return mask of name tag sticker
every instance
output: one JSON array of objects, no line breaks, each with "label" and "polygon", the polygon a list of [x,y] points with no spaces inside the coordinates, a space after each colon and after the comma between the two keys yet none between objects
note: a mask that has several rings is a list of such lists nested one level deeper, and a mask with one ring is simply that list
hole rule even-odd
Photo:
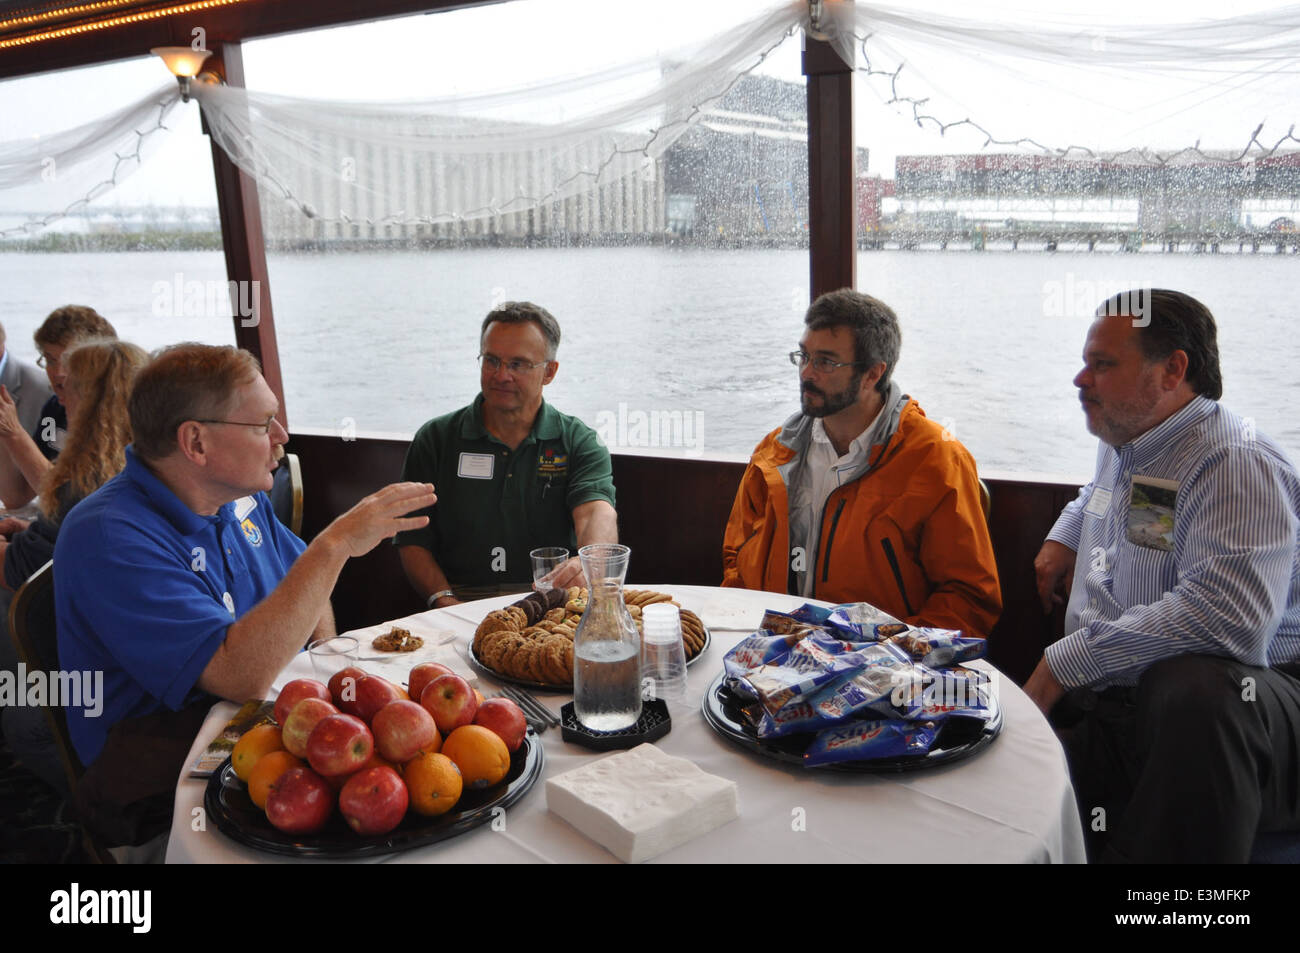
[{"label": "name tag sticker", "polygon": [[463,452],[459,455],[458,468],[458,476],[463,478],[492,480],[494,469],[494,456],[490,454],[482,454]]},{"label": "name tag sticker", "polygon": [[1100,518],[1104,517],[1112,497],[1112,490],[1108,488],[1094,487],[1085,510],[1085,514]]}]

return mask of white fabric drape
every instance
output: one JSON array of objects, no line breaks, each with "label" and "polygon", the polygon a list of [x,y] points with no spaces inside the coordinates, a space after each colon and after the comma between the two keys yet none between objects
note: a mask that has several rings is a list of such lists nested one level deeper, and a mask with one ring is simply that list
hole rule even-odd
[{"label": "white fabric drape", "polygon": [[773,9],[726,35],[664,57],[629,63],[611,70],[502,93],[394,103],[321,102],[226,87],[206,86],[196,91],[213,137],[239,166],[314,219],[345,222],[435,224],[521,212],[568,198],[634,175],[653,176],[653,164],[741,75],[757,66],[798,24],[797,9],[789,5]]},{"label": "white fabric drape", "polygon": [[28,212],[26,222],[0,230],[0,238],[37,234],[48,224],[81,211],[140,169],[166,137],[168,120],[180,100],[176,82],[168,80],[135,101],[107,115],[57,133],[0,142],[0,207]]},{"label": "white fabric drape", "polygon": [[[660,181],[655,163],[740,80],[809,20],[805,0],[790,0],[761,12],[723,35],[664,56],[507,92],[407,102],[365,103],[303,99],[243,89],[195,85],[212,136],[237,164],[260,181],[267,201],[283,200],[309,218],[326,222],[434,225],[525,212],[624,181]],[[934,151],[1025,151],[1068,156],[1103,156],[1141,163],[1248,160],[1297,147],[1294,124],[1300,88],[1300,6],[1195,23],[1107,23],[1085,15],[994,20],[885,5],[828,1],[822,26],[882,104],[931,137]],[[28,231],[102,195],[139,164],[140,146],[156,138],[177,98],[169,86],[103,119],[39,140],[0,142],[0,202],[7,208],[34,206],[11,200],[15,192],[38,197],[43,213]],[[87,177],[40,178],[50,168],[81,170]],[[860,135],[874,150],[873,131],[860,126]]]}]

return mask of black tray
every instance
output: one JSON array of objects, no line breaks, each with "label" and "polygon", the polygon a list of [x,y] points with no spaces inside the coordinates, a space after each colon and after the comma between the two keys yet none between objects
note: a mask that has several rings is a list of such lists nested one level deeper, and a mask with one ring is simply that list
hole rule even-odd
[{"label": "black tray", "polygon": [[[573,690],[572,683],[564,685],[533,681],[512,676],[499,672],[479,659],[475,652],[471,641],[467,654],[469,660],[474,667],[493,680],[551,694],[571,694]],[[699,653],[685,661],[688,668],[704,656],[711,644],[711,630],[701,622],[704,635],[703,645]]]},{"label": "black tray", "polygon": [[641,715],[637,722],[627,728],[611,731],[597,731],[588,728],[577,719],[574,703],[566,703],[561,709],[561,727],[564,740],[598,751],[627,749],[657,740],[671,731],[671,717],[664,699],[643,700]]},{"label": "black tray", "polygon": [[[969,757],[991,744],[1002,728],[1002,714],[995,692],[988,692],[989,719],[985,720],[963,717],[951,717],[946,720],[928,754],[921,756],[901,756],[869,760],[830,763],[808,769],[864,773],[892,773],[927,769],[953,763]],[[705,693],[702,703],[704,719],[722,736],[753,752],[781,762],[803,766],[803,753],[815,735],[796,734],[774,739],[760,739],[739,712],[744,702],[730,692],[724,684],[725,673],[720,673]]]},{"label": "black tray", "polygon": [[543,747],[531,727],[522,745],[513,753],[507,778],[490,788],[465,791],[455,807],[447,814],[429,818],[410,811],[399,826],[385,835],[360,836],[349,828],[337,809],[324,829],[314,834],[299,836],[285,833],[271,825],[264,812],[250,801],[245,783],[237,778],[228,759],[210,778],[205,792],[204,803],[208,817],[214,820],[219,830],[238,843],[276,854],[319,859],[358,859],[427,845],[456,836],[492,820],[495,809],[505,809],[520,800],[540,777],[544,763]]}]

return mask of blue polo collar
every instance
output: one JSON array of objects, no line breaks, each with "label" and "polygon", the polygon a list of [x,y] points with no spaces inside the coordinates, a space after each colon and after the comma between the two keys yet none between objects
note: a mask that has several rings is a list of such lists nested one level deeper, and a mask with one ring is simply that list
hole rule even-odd
[{"label": "blue polo collar", "polygon": [[159,513],[165,517],[182,536],[194,536],[209,530],[219,523],[236,523],[234,502],[223,504],[215,516],[202,516],[195,513],[139,459],[132,445],[125,449],[126,463],[122,476],[136,485]]}]

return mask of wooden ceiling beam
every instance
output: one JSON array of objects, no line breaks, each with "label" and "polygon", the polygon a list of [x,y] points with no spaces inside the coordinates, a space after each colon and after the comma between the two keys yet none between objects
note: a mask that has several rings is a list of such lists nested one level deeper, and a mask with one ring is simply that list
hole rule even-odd
[{"label": "wooden ceiling beam", "polygon": [[[496,3],[500,0],[331,0],[243,0],[230,5],[183,12],[0,49],[0,79],[83,66],[146,55],[153,46],[190,45],[194,28],[203,27],[209,50],[225,43],[347,24]],[[88,14],[84,21],[58,20],[47,27],[31,26],[17,32],[2,31],[5,14],[0,11],[0,42],[47,29],[61,29],[77,23],[164,9],[183,4],[185,0],[169,4],[155,0],[112,10],[106,14]]]}]

